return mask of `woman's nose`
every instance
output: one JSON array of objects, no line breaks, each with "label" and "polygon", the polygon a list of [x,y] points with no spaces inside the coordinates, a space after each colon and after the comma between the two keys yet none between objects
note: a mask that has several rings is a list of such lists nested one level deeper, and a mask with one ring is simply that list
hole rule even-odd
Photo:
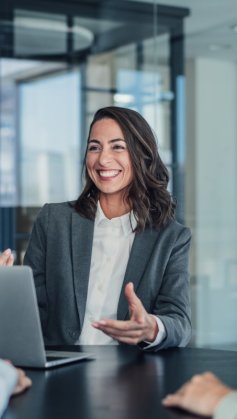
[{"label": "woman's nose", "polygon": [[99,162],[101,165],[105,165],[112,161],[112,155],[110,150],[103,149],[100,153],[99,156]]}]

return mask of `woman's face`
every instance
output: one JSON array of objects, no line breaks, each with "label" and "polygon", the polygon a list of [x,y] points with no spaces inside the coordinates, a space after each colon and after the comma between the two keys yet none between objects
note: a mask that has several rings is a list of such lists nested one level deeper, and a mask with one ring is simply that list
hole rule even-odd
[{"label": "woman's face", "polygon": [[101,193],[104,194],[123,198],[128,185],[130,185],[133,179],[133,171],[129,154],[122,130],[121,129],[117,122],[112,119],[106,118],[96,122],[92,128],[88,142],[88,146],[86,160],[87,171],[91,179]]}]

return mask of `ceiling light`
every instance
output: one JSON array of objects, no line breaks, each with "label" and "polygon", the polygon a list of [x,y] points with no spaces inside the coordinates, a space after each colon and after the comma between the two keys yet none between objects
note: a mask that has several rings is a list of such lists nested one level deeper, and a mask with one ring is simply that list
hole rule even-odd
[{"label": "ceiling light", "polygon": [[91,46],[94,40],[94,35],[91,30],[81,26],[77,25],[73,25],[72,27],[68,27],[65,21],[57,21],[52,19],[25,17],[16,17],[14,20],[14,26],[17,31],[24,30],[32,30],[34,34],[37,30],[46,31],[65,34],[70,33],[74,36],[74,40],[77,44],[77,49],[81,50],[87,48]]},{"label": "ceiling light", "polygon": [[118,103],[128,104],[132,102],[133,103],[135,99],[134,96],[134,95],[129,94],[116,93],[113,97],[115,102]]}]

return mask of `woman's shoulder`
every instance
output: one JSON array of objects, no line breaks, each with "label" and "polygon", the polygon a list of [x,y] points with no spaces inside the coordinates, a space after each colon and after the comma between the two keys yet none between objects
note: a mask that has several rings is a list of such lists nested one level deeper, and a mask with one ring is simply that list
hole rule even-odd
[{"label": "woman's shoulder", "polygon": [[63,217],[73,214],[71,213],[76,213],[75,205],[75,201],[65,201],[67,202],[53,203],[47,203],[43,205],[38,214],[38,218],[51,217],[49,216],[59,217]]},{"label": "woman's shoulder", "polygon": [[171,220],[168,224],[161,228],[161,230],[163,233],[164,234],[170,235],[178,237],[182,235],[182,236],[191,237],[191,232],[190,228],[180,223],[176,220]]}]

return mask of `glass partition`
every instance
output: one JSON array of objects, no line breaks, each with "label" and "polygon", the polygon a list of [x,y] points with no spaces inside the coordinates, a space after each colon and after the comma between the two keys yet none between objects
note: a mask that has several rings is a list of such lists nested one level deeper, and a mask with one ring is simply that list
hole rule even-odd
[{"label": "glass partition", "polygon": [[[0,33],[5,39],[0,51],[1,102],[0,133],[1,164],[0,169],[0,225],[4,226],[0,241],[1,249],[10,246],[17,250],[17,263],[21,262],[34,219],[40,207],[47,202],[57,202],[77,199],[82,186],[81,177],[82,164],[89,124],[95,111],[101,107],[111,105],[125,106],[140,111],[149,122],[157,135],[161,155],[169,168],[171,176],[170,188],[172,192],[172,181],[173,169],[176,165],[174,158],[170,124],[172,117],[171,103],[177,99],[172,91],[171,58],[171,42],[173,27],[179,28],[183,18],[188,14],[186,9],[175,10],[175,20],[173,19],[172,8],[157,8],[156,3],[152,4],[123,1],[119,7],[115,1],[105,6],[99,1],[94,2],[94,8],[88,3],[78,2],[78,9],[69,3],[57,9],[52,1],[45,6],[37,2],[30,7],[18,1],[12,5],[8,5],[2,14],[0,9]],[[7,224],[3,221],[7,217]]]}]

